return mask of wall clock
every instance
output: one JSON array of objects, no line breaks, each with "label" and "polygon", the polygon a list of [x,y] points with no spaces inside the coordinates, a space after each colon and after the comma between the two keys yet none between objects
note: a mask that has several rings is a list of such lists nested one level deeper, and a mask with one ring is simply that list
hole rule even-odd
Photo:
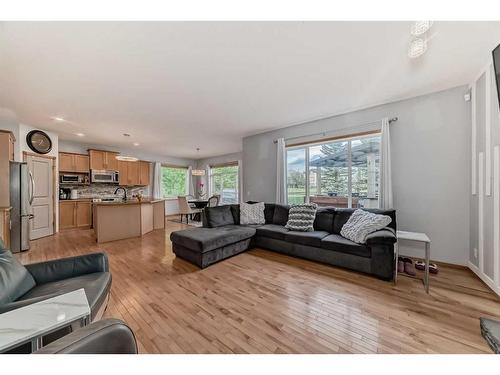
[{"label": "wall clock", "polygon": [[28,133],[26,137],[26,141],[30,149],[37,153],[41,154],[45,154],[49,153],[52,149],[52,142],[49,136],[44,132],[40,130],[33,130]]}]

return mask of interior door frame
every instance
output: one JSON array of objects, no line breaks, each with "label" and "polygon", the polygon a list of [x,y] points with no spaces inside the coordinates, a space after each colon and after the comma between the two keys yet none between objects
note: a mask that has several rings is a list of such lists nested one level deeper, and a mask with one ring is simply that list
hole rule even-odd
[{"label": "interior door frame", "polygon": [[55,156],[51,156],[33,153],[31,152],[23,151],[23,162],[26,162],[28,156],[41,157],[39,158],[51,159],[53,160],[52,167],[53,193],[52,191],[53,211],[53,234],[57,234],[56,227],[56,211],[58,208],[56,197],[56,191],[58,191],[58,186],[56,176],[56,169],[57,159]]}]

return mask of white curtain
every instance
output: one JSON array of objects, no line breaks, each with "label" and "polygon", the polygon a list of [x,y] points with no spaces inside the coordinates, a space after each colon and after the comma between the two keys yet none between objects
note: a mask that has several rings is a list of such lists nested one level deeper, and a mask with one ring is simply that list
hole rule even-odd
[{"label": "white curtain", "polygon": [[242,164],[242,160],[238,160],[238,202],[240,203],[244,202],[243,191],[243,175]]},{"label": "white curtain", "polygon": [[188,169],[186,176],[186,194],[194,197],[193,177],[192,174],[192,166],[189,166]]},{"label": "white curtain", "polygon": [[152,194],[153,198],[158,199],[164,198],[163,197],[161,181],[161,164],[160,162],[156,162],[154,163],[153,172],[153,179]]},{"label": "white curtain", "polygon": [[386,209],[393,208],[392,172],[391,163],[391,152],[390,137],[389,122],[388,118],[382,119],[381,136],[380,168],[380,180],[379,203],[380,208]]},{"label": "white curtain", "polygon": [[277,173],[276,182],[276,203],[282,204],[286,204],[286,183],[285,179],[286,175],[286,168],[285,164],[286,160],[285,149],[285,142],[284,138],[278,138],[277,141],[277,162],[276,169]]}]

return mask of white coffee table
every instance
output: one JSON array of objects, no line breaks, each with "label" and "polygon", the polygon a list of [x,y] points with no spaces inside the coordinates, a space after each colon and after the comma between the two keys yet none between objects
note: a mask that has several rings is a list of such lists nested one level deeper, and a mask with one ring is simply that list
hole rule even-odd
[{"label": "white coffee table", "polygon": [[87,298],[84,289],[80,289],[75,291],[58,296],[7,312],[0,315],[0,353],[4,352],[29,342],[31,342],[33,352],[39,349],[42,345],[42,340],[43,336],[62,328],[79,322],[82,327],[89,323],[91,313]]},{"label": "white coffee table", "polygon": [[413,241],[425,244],[425,274],[423,282],[425,287],[426,292],[429,293],[429,273],[430,251],[430,240],[428,236],[424,233],[413,232],[405,231],[400,231],[398,230],[396,234],[397,238],[397,241],[395,245],[395,272],[394,281],[397,282],[397,277],[398,273],[397,271],[398,267],[399,245],[399,240]]}]

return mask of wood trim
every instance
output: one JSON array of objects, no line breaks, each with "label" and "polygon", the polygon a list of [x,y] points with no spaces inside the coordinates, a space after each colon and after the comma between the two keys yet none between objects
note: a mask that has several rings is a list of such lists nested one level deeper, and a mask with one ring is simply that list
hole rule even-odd
[{"label": "wood trim", "polygon": [[[287,148],[292,147],[311,145],[318,143],[324,143],[329,141],[340,140],[346,140],[367,135],[376,134],[381,134],[381,130],[372,130],[370,131],[366,131],[357,133],[353,133],[346,135],[330,137],[323,138],[312,141],[294,143],[289,145],[284,146]],[[307,137],[307,134],[306,136],[303,137]]]},{"label": "wood trim", "polygon": [[89,156],[88,152],[87,154],[81,153],[69,152],[63,151],[59,151],[58,154],[69,154],[74,155]]},{"label": "wood trim", "polygon": [[175,164],[162,163],[161,166],[164,167],[172,168],[185,169],[187,170],[189,167],[190,166],[173,165]]},{"label": "wood trim", "polygon": [[120,154],[120,152],[116,151],[111,151],[99,149],[95,149],[91,148],[92,149],[88,149],[88,151],[96,151],[110,153],[116,154]]},{"label": "wood trim", "polygon": [[5,133],[10,134],[10,135],[14,141],[15,143],[16,139],[15,136],[13,132],[9,130],[0,129],[0,133]]},{"label": "wood trim", "polygon": [[238,161],[231,161],[233,162],[229,162],[218,164],[209,164],[209,167],[212,168],[216,168],[232,166],[239,166],[239,165]]},{"label": "wood trim", "polygon": [[26,157],[29,156],[40,157],[49,159],[53,159],[53,160],[57,159],[57,157],[48,155],[40,154],[24,151],[23,152],[23,161],[26,161]]}]

